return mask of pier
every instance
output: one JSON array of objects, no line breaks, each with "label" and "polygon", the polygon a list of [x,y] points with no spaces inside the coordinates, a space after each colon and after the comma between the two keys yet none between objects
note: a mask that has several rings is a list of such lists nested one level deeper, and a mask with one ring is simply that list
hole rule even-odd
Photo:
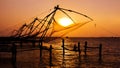
[{"label": "pier", "polygon": [[[58,63],[59,60],[63,60],[61,61],[65,62],[65,59],[69,59],[69,60],[73,58],[71,57],[76,57],[76,60],[78,60],[77,63],[85,62],[87,60],[81,60],[82,57],[87,59],[88,57],[89,59],[89,54],[87,54],[89,49],[93,49],[91,50],[97,49],[98,53],[97,56],[98,54],[98,61],[101,61],[102,59],[102,44],[98,45],[96,46],[98,47],[91,47],[89,46],[87,41],[85,41],[84,46],[84,50],[82,50],[81,43],[79,42],[78,41],[77,45],[73,45],[73,48],[70,48],[70,49],[66,47],[66,43],[65,41],[67,40],[63,39],[61,41],[62,46],[61,44],[62,47],[59,49],[54,48],[54,46],[52,44],[48,46],[50,47],[46,48],[48,47],[44,47],[43,42],[37,41],[32,42],[30,41],[32,40],[27,41],[29,40],[25,41],[25,40],[22,42],[20,41],[22,40],[18,40],[13,42],[13,39],[12,41],[9,41],[13,43],[9,43],[11,48],[11,50],[7,51],[8,50],[4,51],[0,50],[0,52],[7,52],[12,53],[12,62],[15,66],[16,65],[18,60],[17,58],[18,56],[17,57],[18,53],[20,56],[20,53],[35,51],[38,51],[39,53],[39,58],[40,56],[39,60],[40,58],[40,63],[42,63],[46,60],[50,60],[46,63],[44,64],[50,64],[47,66],[53,66],[60,63]],[[25,45],[23,45],[24,44],[26,43],[27,45],[29,41],[29,45],[31,43],[30,48],[25,48]],[[45,56],[45,53],[47,53],[48,51],[48,55],[46,54],[47,56]],[[58,53],[57,52],[57,51],[62,51]],[[22,44],[22,48],[21,46],[21,42]],[[56,60],[53,59],[57,58],[56,59]],[[8,48],[7,46],[6,48]],[[33,54],[32,56],[34,56]],[[65,64],[64,62],[63,64]],[[96,60],[97,62],[97,59]]]}]

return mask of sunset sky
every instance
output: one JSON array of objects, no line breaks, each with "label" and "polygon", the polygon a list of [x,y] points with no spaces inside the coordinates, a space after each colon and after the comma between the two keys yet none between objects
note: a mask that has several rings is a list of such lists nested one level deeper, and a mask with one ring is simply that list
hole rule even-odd
[{"label": "sunset sky", "polygon": [[59,5],[60,7],[69,9],[74,10],[87,15],[93,19],[94,21],[91,22],[68,34],[65,36],[84,37],[113,37],[120,37],[120,0],[0,0],[0,32],[0,36],[4,36],[8,35],[9,31],[11,31],[17,27],[15,26],[19,26],[21,25],[27,21],[33,18],[38,17],[42,14],[48,14],[50,9],[54,9],[54,6]]}]

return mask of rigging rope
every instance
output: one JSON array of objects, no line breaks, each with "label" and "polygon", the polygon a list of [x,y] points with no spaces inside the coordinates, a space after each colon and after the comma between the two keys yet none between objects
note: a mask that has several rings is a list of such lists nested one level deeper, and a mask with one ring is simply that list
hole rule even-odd
[{"label": "rigging rope", "polygon": [[99,27],[103,30],[109,33],[114,35],[115,36],[119,37],[119,35],[113,32],[112,32],[106,28],[101,25],[95,24],[95,27]]},{"label": "rigging rope", "polygon": [[[57,35],[60,37],[62,37],[68,33],[76,29],[77,29],[82,26],[92,21],[93,21],[93,19],[84,14],[71,10],[60,8],[59,8],[58,4],[55,8],[54,6],[54,10],[51,12],[41,20],[37,19],[39,18],[34,18],[34,19],[30,24],[26,24],[24,27],[24,25],[17,31],[16,35],[13,36],[22,37],[37,37],[39,36],[41,41],[42,39],[43,41],[44,37],[49,37],[54,36],[55,32],[56,33],[62,32],[61,35]],[[58,20],[56,17],[61,15],[56,13],[58,12],[58,11],[62,13],[64,16],[69,18],[74,24],[73,24],[69,26],[64,27],[59,24],[58,23],[57,19]],[[80,21],[82,22],[79,21],[79,23],[75,22],[76,21],[72,18],[72,14],[76,14],[85,18],[88,20],[91,20],[89,21],[82,21],[84,22]],[[73,12],[69,14],[68,13],[68,12]],[[77,16],[76,18],[78,18]],[[38,28],[40,29],[37,29]]]}]

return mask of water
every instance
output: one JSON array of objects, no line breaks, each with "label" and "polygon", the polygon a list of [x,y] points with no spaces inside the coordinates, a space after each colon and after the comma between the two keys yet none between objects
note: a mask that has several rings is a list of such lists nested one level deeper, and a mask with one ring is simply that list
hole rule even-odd
[{"label": "water", "polygon": [[[62,41],[61,39],[57,39],[48,43],[44,43],[43,45],[47,47],[45,48],[49,48],[49,45],[51,45],[53,46],[52,53],[52,63],[50,67],[49,55],[49,51],[47,50],[43,50],[42,59],[40,59],[40,53],[39,49],[31,50],[27,51],[20,51],[24,49],[21,49],[17,54],[17,60],[16,65],[13,65],[11,62],[11,53],[0,53],[0,67],[3,68],[11,68],[15,67],[20,68],[51,68],[49,67],[56,68],[88,68],[119,68],[120,66],[120,38],[65,38],[65,54],[63,58],[63,51],[61,45],[62,45]],[[98,47],[100,43],[103,45],[102,50],[102,60],[99,60],[99,50],[97,49],[89,49],[87,53],[87,56],[85,56],[84,51],[84,46],[86,40],[88,42],[88,47]],[[73,47],[79,43],[77,42],[80,42],[81,50],[82,51],[80,57],[78,53],[78,52],[73,51]]]}]

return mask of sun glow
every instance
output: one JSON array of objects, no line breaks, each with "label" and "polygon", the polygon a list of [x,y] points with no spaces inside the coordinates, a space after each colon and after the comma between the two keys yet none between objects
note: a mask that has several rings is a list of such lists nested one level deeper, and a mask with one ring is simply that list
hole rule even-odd
[{"label": "sun glow", "polygon": [[59,23],[60,25],[65,27],[69,26],[73,24],[73,21],[71,19],[64,17],[60,19],[59,18]]}]

